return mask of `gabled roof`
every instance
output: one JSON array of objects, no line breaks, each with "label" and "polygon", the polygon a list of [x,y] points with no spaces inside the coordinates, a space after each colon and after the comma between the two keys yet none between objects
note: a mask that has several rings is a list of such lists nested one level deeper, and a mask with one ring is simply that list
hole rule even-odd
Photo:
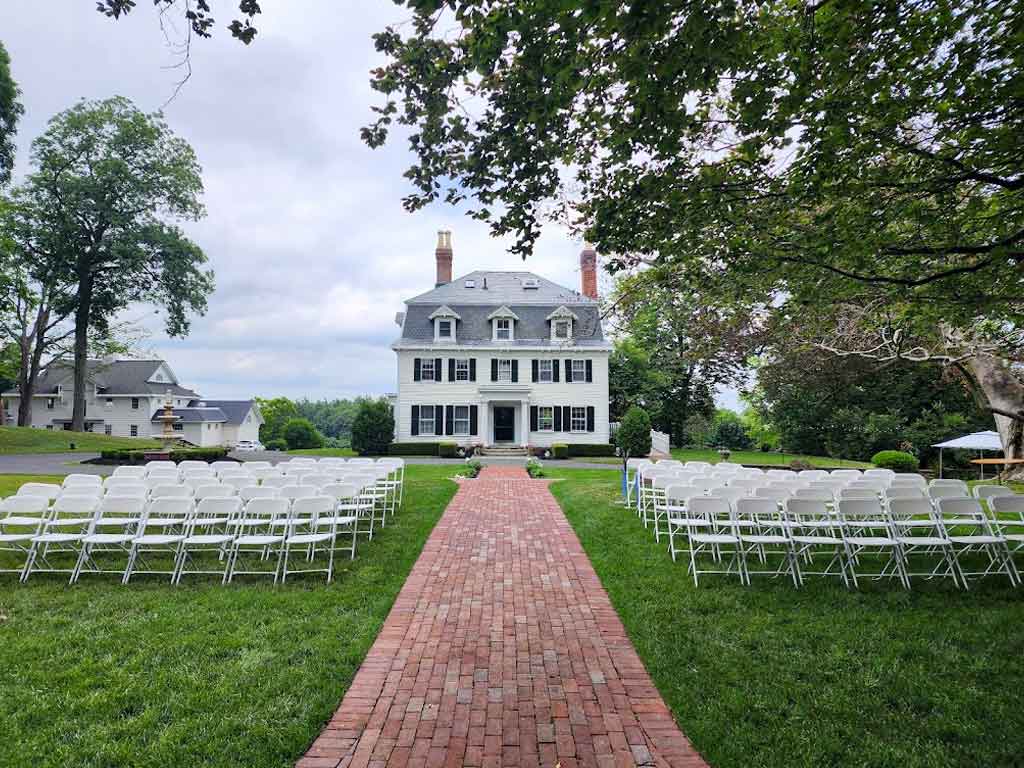
[{"label": "gabled roof", "polygon": [[461,319],[459,315],[446,305],[442,305],[430,315],[430,319],[441,318],[445,318],[449,317],[457,320]]},{"label": "gabled roof", "polygon": [[[86,380],[100,388],[100,395],[164,395],[168,389],[172,395],[182,397],[198,397],[197,393],[174,382],[155,382],[150,380],[161,367],[167,365],[161,360],[88,360]],[[62,361],[49,364],[40,375],[35,393],[42,395],[56,393],[59,385],[69,390],[73,385],[73,367],[70,362]]]},{"label": "gabled roof", "polygon": [[[589,304],[597,306],[598,302],[572,290],[530,272],[500,271],[474,271],[406,301],[408,305],[418,304],[447,305],[490,305],[495,307],[503,305],[542,305],[557,306],[563,304]],[[474,287],[466,288],[467,281],[473,282]],[[524,287],[529,283],[534,283],[537,287]]]},{"label": "gabled roof", "polygon": [[565,306],[561,305],[547,316],[548,321],[560,318],[566,318],[576,320],[578,319],[577,315]]},{"label": "gabled roof", "polygon": [[246,417],[256,406],[255,400],[202,400],[200,401],[193,401],[189,403],[189,407],[196,407],[200,402],[205,403],[205,407],[218,409],[224,414],[229,425],[238,425],[242,424]]},{"label": "gabled roof", "polygon": [[[205,423],[209,422],[218,423],[226,423],[228,419],[224,412],[220,408],[210,407],[190,407],[186,408],[174,408],[172,411],[173,415],[177,416],[180,423]],[[155,411],[151,420],[152,423],[161,423],[159,417],[165,412],[162,408]]]},{"label": "gabled roof", "polygon": [[503,305],[490,313],[487,317],[488,321],[497,318],[510,318],[514,320],[519,320],[519,317],[507,306]]}]

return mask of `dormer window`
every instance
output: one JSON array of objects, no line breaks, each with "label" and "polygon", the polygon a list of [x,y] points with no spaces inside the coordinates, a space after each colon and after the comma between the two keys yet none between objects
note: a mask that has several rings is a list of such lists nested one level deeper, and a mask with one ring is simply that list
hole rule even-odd
[{"label": "dormer window", "polygon": [[512,340],[512,320],[509,318],[497,318],[495,321],[495,338],[498,340]]},{"label": "dormer window", "polygon": [[428,317],[434,322],[434,338],[435,342],[454,342],[456,339],[456,323],[461,317],[448,306],[441,306]]},{"label": "dormer window", "polygon": [[573,324],[577,319],[576,315],[565,306],[560,306],[547,317],[550,324],[551,334],[551,338],[553,342],[564,343],[571,342],[573,335]]},{"label": "dormer window", "polygon": [[565,320],[555,321],[554,332],[555,339],[564,340],[570,338],[570,321]]}]

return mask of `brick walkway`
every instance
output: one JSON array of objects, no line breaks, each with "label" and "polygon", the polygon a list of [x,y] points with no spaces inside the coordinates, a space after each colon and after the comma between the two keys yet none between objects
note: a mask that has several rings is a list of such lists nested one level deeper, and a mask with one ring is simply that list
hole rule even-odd
[{"label": "brick walkway", "polygon": [[487,467],[478,479],[463,484],[433,531],[383,627],[334,717],[298,764],[299,768],[340,768],[400,766],[622,766],[645,765],[698,767],[706,765],[677,727],[653,685],[571,527],[543,481],[530,480],[521,468]]}]

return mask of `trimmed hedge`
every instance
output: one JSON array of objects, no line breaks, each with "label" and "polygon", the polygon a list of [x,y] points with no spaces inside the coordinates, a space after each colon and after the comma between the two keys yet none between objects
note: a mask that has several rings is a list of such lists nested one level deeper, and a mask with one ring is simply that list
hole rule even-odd
[{"label": "trimmed hedge", "polygon": [[406,442],[404,443],[391,443],[388,448],[389,455],[410,456],[438,456],[439,444],[436,442]]},{"label": "trimmed hedge", "polygon": [[438,456],[444,458],[456,458],[458,445],[453,441],[445,441],[438,443]]},{"label": "trimmed hedge", "polygon": [[610,444],[568,444],[568,454],[570,457],[579,456],[585,457],[587,456],[596,457],[615,456],[615,448]]},{"label": "trimmed hedge", "polygon": [[919,467],[919,461],[914,455],[907,452],[894,450],[887,450],[876,453],[871,460],[874,465],[879,468],[888,469],[898,472],[916,472]]},{"label": "trimmed hedge", "polygon": [[281,438],[275,438],[267,441],[265,445],[266,450],[271,451],[288,451],[288,442]]},{"label": "trimmed hedge", "polygon": [[[169,452],[169,460],[176,462],[187,460],[200,460],[210,462],[225,459],[229,450],[225,448],[197,448],[195,449],[176,449]],[[159,451],[149,450],[150,451],[117,449],[101,451],[101,460],[123,463],[134,464],[146,462],[146,454],[160,453]]]},{"label": "trimmed hedge", "polygon": [[562,443],[554,443],[550,447],[552,458],[557,459],[566,459],[569,455],[569,445]]}]

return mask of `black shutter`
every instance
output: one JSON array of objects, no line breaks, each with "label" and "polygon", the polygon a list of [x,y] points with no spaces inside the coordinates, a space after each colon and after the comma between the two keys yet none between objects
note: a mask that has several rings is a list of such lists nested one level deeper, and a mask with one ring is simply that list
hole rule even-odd
[{"label": "black shutter", "polygon": [[586,428],[588,432],[595,432],[595,408],[592,406],[587,406],[586,411]]},{"label": "black shutter", "polygon": [[452,382],[456,381],[455,366],[456,362],[454,358],[449,358],[448,363],[448,381]]},{"label": "black shutter", "polygon": [[414,381],[421,381],[421,358],[414,358]]},{"label": "black shutter", "polygon": [[469,363],[469,379],[472,383],[476,381],[476,358],[470,358]]},{"label": "black shutter", "polygon": [[442,358],[435,358],[434,365],[434,376],[435,382],[442,382]]},{"label": "black shutter", "polygon": [[530,430],[534,432],[538,431],[538,406],[530,406]]},{"label": "black shutter", "polygon": [[435,429],[435,436],[441,436],[444,432],[444,407],[440,405],[434,405]]},{"label": "black shutter", "polygon": [[587,359],[585,363],[586,377],[586,383],[592,383],[593,379],[593,371],[592,360]]},{"label": "black shutter", "polygon": [[497,382],[498,378],[498,361],[496,358],[491,360],[491,382]]},{"label": "black shutter", "polygon": [[559,361],[556,359],[552,361],[552,380],[556,383],[560,381],[560,366]]},{"label": "black shutter", "polygon": [[518,382],[518,360],[514,359],[511,362],[511,380],[514,384]]},{"label": "black shutter", "polygon": [[555,432],[562,432],[562,409],[558,406],[553,406],[553,428]]},{"label": "black shutter", "polygon": [[472,436],[476,436],[478,432],[478,406],[474,405],[470,405],[470,433]]},{"label": "black shutter", "polygon": [[413,436],[419,436],[419,415],[420,407],[414,404],[411,408],[411,427],[410,434]]},{"label": "black shutter", "polygon": [[454,435],[454,406],[450,405],[445,406],[445,435]]},{"label": "black shutter", "polygon": [[536,359],[532,359],[532,382],[536,383],[539,379],[539,361]]},{"label": "black shutter", "polygon": [[565,359],[565,379],[566,383],[572,383],[573,380],[572,375],[572,361],[569,359]]},{"label": "black shutter", "polygon": [[572,432],[571,411],[571,406],[563,406],[563,431],[568,432]]}]

